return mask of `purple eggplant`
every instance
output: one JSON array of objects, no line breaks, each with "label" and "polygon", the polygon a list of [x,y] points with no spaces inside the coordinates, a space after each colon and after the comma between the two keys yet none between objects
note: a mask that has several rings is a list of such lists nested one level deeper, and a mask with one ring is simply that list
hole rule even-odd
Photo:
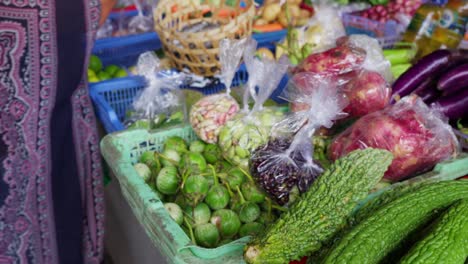
[{"label": "purple eggplant", "polygon": [[436,100],[440,96],[440,92],[436,89],[436,86],[437,82],[431,78],[428,78],[419,85],[413,92],[413,93],[417,95],[427,104],[431,103]]},{"label": "purple eggplant", "polygon": [[457,93],[453,94],[449,96],[439,98],[435,103],[439,105],[435,107],[440,109],[448,118],[453,119],[468,117],[468,88]]},{"label": "purple eggplant", "polygon": [[413,91],[425,80],[429,78],[436,79],[448,69],[461,63],[468,63],[468,51],[462,50],[437,50],[417,61],[415,65],[409,69],[398,78],[393,85],[393,102],[396,98],[405,96],[409,94]]},{"label": "purple eggplant", "polygon": [[468,89],[468,64],[463,64],[458,66],[453,69],[448,71],[441,76],[438,82],[437,87],[440,91],[442,91],[444,95],[448,95],[456,93],[463,89]]}]

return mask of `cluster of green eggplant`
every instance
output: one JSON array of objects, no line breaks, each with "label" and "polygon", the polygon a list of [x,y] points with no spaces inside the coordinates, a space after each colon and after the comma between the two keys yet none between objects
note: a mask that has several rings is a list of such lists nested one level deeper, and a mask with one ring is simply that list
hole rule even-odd
[{"label": "cluster of green eggplant", "polygon": [[199,140],[193,141],[189,144],[179,137],[175,136],[167,139],[161,152],[153,152],[149,151],[142,154],[138,163],[134,165],[137,172],[152,188],[161,200],[174,221],[178,223],[195,244],[207,248],[211,248],[226,244],[238,238],[259,233],[264,229],[266,225],[275,221],[281,208],[268,199],[263,192],[256,187],[249,173],[223,160],[219,147],[214,144],[206,144]]}]

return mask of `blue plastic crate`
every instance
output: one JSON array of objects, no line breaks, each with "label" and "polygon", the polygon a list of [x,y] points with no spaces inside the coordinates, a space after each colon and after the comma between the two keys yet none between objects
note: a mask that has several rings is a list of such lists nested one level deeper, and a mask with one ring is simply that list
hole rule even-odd
[{"label": "blue plastic crate", "polygon": [[383,48],[388,48],[392,47],[395,43],[399,41],[401,37],[400,31],[399,33],[398,25],[396,21],[389,21],[385,23],[369,19],[353,14],[343,14],[342,19],[347,35],[356,34],[364,34],[377,39]]},{"label": "blue plastic crate", "polygon": [[[118,131],[124,130],[125,128],[122,122],[125,118],[127,110],[131,105],[136,95],[144,88],[146,83],[144,78],[140,76],[133,76],[122,78],[90,84],[90,96],[95,106],[96,113],[107,133],[112,133]],[[217,83],[201,89],[188,86],[181,87],[181,89],[189,89],[198,91],[206,95],[215,94],[225,90],[225,86],[221,83]],[[233,87],[241,86],[246,83],[248,79],[248,75],[244,66],[241,66],[240,70],[237,72],[233,82]],[[286,103],[279,97],[288,82],[288,78],[286,74],[281,81],[278,87],[272,94],[271,99],[279,103]]]},{"label": "blue plastic crate", "polygon": [[279,42],[284,38],[286,37],[287,31],[288,30],[282,30],[278,31],[262,33],[255,33],[251,36],[258,42],[258,47],[265,47],[270,48],[275,44]]},{"label": "blue plastic crate", "polygon": [[149,51],[161,49],[162,45],[158,35],[154,32],[118,37],[114,37],[96,40],[92,53],[100,58],[104,66],[111,64],[115,64],[124,67],[129,67],[135,65],[140,54]]}]

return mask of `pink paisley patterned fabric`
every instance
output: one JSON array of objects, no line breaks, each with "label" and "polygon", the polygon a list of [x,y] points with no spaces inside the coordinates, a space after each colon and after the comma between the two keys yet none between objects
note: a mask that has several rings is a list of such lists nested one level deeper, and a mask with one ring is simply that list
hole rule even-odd
[{"label": "pink paisley patterned fabric", "polygon": [[[60,194],[60,186],[56,187],[58,191],[52,191],[53,184],[52,173],[60,170],[60,165],[52,161],[52,151],[58,148],[54,144],[56,131],[51,131],[51,122],[55,122],[61,113],[53,113],[64,104],[71,103],[70,117],[63,120],[70,120],[69,128],[59,133],[71,133],[74,143],[72,147],[68,147],[63,151],[73,151],[76,170],[62,175],[64,177],[77,177],[80,209],[81,236],[82,263],[100,263],[103,257],[104,209],[101,162],[99,150],[99,141],[94,113],[87,89],[86,70],[100,13],[98,0],[82,0],[82,17],[69,17],[73,19],[82,20],[86,33],[83,39],[84,59],[76,87],[59,87],[58,75],[66,72],[66,65],[60,65],[58,60],[60,49],[57,36],[57,28],[66,22],[57,20],[56,1],[81,1],[79,0],[0,0],[0,252],[0,264],[26,263],[43,264],[65,263],[61,258],[59,253],[65,243],[57,243],[58,234],[65,234],[64,227],[58,225],[57,215],[63,215],[66,208],[57,208],[57,202],[63,197],[54,197],[54,194]],[[63,91],[57,89],[72,89],[67,100],[58,100],[57,94],[65,95]]]}]

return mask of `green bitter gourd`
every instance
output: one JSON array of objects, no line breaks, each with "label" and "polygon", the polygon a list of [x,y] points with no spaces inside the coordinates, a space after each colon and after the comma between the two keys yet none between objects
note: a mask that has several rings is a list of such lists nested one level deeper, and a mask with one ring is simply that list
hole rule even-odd
[{"label": "green bitter gourd", "polygon": [[392,155],[389,151],[374,149],[356,150],[337,161],[319,177],[306,193],[302,195],[298,201],[261,235],[256,237],[246,246],[244,258],[248,263],[287,263],[291,260],[298,259],[320,249],[323,242],[332,237],[338,230],[344,226],[347,218],[351,213],[357,202],[367,196],[368,192],[377,184],[392,161]]}]

